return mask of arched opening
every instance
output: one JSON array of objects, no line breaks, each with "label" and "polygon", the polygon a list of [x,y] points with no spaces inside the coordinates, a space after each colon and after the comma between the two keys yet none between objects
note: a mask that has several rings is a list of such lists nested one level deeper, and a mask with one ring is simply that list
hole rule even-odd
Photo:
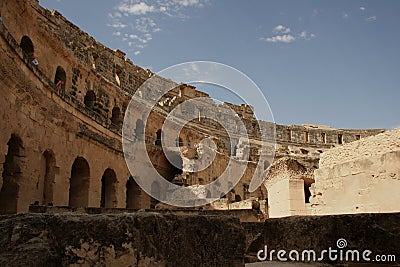
[{"label": "arched opening", "polygon": [[111,169],[108,168],[104,173],[101,180],[102,184],[101,189],[101,198],[100,207],[111,208],[115,208],[117,203],[116,194],[116,186],[117,180],[115,172]]},{"label": "arched opening", "polygon": [[156,134],[156,138],[155,145],[157,146],[161,146],[162,131],[161,129],[157,131]]},{"label": "arched opening", "polygon": [[23,36],[20,43],[20,46],[23,51],[23,52],[29,61],[33,60],[35,58],[34,53],[34,46],[31,40],[28,36]]},{"label": "arched opening", "polygon": [[54,154],[51,150],[46,150],[42,155],[42,166],[43,182],[43,186],[42,205],[46,205],[53,202],[53,194],[55,181],[56,167],[56,162]]},{"label": "arched opening", "polygon": [[151,185],[151,193],[152,199],[151,197],[150,207],[151,209],[155,209],[156,205],[160,202],[155,198],[160,198],[160,192],[161,194],[160,187],[159,183],[155,182],[154,181]]},{"label": "arched opening", "polygon": [[112,112],[111,123],[116,126],[120,126],[122,122],[121,113],[120,108],[118,107],[114,107],[112,110]]},{"label": "arched opening", "polygon": [[235,202],[239,202],[243,200],[242,199],[240,195],[239,194],[235,194]]},{"label": "arched opening", "polygon": [[88,203],[89,179],[90,181],[90,171],[88,162],[82,157],[77,157],[72,165],[70,182],[69,197],[69,206],[76,207],[87,207]]},{"label": "arched opening", "polygon": [[305,201],[306,205],[308,203],[310,203],[311,192],[310,189],[311,185],[315,182],[314,181],[313,179],[304,179],[304,189]]},{"label": "arched opening", "polygon": [[142,120],[140,119],[139,118],[136,122],[135,132],[137,140],[143,140],[144,132],[144,124]]},{"label": "arched opening", "polygon": [[54,81],[54,83],[58,89],[65,90],[66,77],[66,73],[64,69],[60,66],[58,66],[56,70]]},{"label": "arched opening", "polygon": [[22,167],[23,163],[24,151],[22,140],[16,135],[12,134],[7,144],[8,146],[8,151],[3,166],[2,181],[0,193],[0,214],[8,214],[17,212],[17,205],[19,194],[19,183],[22,177]]},{"label": "arched opening", "polygon": [[95,101],[96,101],[96,96],[93,90],[89,90],[86,94],[84,98],[84,103],[87,108],[93,109]]},{"label": "arched opening", "polygon": [[133,209],[139,209],[142,207],[140,206],[141,192],[142,192],[140,188],[136,182],[133,177],[130,177],[126,185],[126,208]]}]

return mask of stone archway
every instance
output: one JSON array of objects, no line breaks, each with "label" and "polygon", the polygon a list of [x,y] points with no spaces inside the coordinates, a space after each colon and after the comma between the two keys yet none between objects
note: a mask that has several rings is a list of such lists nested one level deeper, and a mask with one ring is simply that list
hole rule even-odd
[{"label": "stone archway", "polygon": [[140,209],[141,207],[140,202],[141,198],[141,194],[142,190],[141,189],[136,182],[133,177],[130,177],[127,182],[126,185],[126,208],[133,209]]},{"label": "stone archway", "polygon": [[115,208],[117,205],[116,190],[117,178],[115,173],[113,169],[107,168],[109,169],[106,169],[103,175],[101,180],[102,184],[101,189],[101,198],[100,207],[111,208]]},{"label": "stone archway", "polygon": [[64,69],[60,66],[58,66],[56,70],[55,76],[54,79],[54,83],[57,87],[57,88],[62,90],[65,91],[66,77],[66,73]]},{"label": "stone archway", "polygon": [[27,36],[23,36],[21,39],[20,46],[23,52],[29,61],[33,60],[35,58],[34,51],[34,47],[33,43],[29,37]]},{"label": "stone archway", "polygon": [[69,197],[69,206],[76,207],[87,207],[88,205],[89,184],[90,178],[90,170],[88,162],[82,157],[77,157],[72,165],[70,182]]},{"label": "stone archway", "polygon": [[24,150],[22,139],[16,135],[12,134],[7,144],[8,146],[8,150],[3,167],[2,179],[2,183],[0,191],[0,214],[6,214],[15,213],[19,210],[17,206],[19,196],[20,182],[22,177]]}]

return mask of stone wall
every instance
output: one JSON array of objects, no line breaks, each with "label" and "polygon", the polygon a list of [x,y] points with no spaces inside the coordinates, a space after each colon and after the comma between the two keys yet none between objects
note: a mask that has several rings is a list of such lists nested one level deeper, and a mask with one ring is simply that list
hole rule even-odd
[{"label": "stone wall", "polygon": [[111,215],[53,214],[32,214],[12,216],[0,216],[0,266],[6,266],[148,266],[244,266],[245,236],[239,221],[231,217],[211,216],[169,215],[164,214],[139,212],[132,214]]},{"label": "stone wall", "polygon": [[315,171],[315,183],[310,190],[314,193],[311,199],[314,214],[332,214],[351,213],[374,212],[396,212],[400,211],[400,197],[399,193],[400,185],[400,130],[396,129],[333,149],[323,153],[320,162],[320,168]]},{"label": "stone wall", "polygon": [[[6,212],[27,211],[29,204],[36,202],[40,204],[71,205],[71,188],[78,189],[75,195],[80,205],[97,207],[101,205],[121,208],[127,206],[138,208],[149,207],[151,202],[148,196],[130,181],[129,176],[140,176],[140,170],[129,173],[123,158],[121,142],[121,131],[122,121],[132,93],[137,91],[140,85],[154,74],[135,65],[119,50],[113,51],[96,41],[67,20],[60,13],[42,8],[36,0],[20,0],[12,1],[0,0],[0,10],[2,17],[0,42],[1,46],[0,87],[1,96],[0,127],[3,135],[0,140],[1,199],[12,201]],[[320,153],[336,145],[381,132],[383,130],[340,130],[318,126],[283,126],[255,120],[251,105],[215,104],[212,111],[222,119],[228,106],[235,110],[246,126],[250,139],[247,143],[240,143],[240,132],[231,141],[215,120],[194,120],[181,131],[182,147],[191,152],[205,136],[211,136],[217,145],[219,155],[215,164],[201,173],[187,171],[188,185],[206,183],[212,180],[220,174],[224,165],[232,157],[239,161],[248,154],[250,162],[243,178],[234,190],[241,200],[254,196],[264,199],[267,194],[263,187],[249,195],[246,190],[260,155],[260,127],[271,128],[276,127],[278,147],[276,157],[291,156],[308,167],[317,168]],[[209,96],[189,85],[179,84],[160,78],[164,83],[172,83],[177,86],[161,99],[141,132],[136,127],[132,139],[144,138],[153,165],[167,180],[172,180],[175,174],[157,141],[157,134],[169,112],[177,105],[188,99]],[[84,182],[71,185],[72,176],[78,173]],[[107,186],[107,200],[102,199],[103,180]],[[75,96],[82,91],[83,102]],[[272,164],[272,160],[264,163],[265,169]],[[40,62],[37,66],[32,63],[33,58]],[[230,143],[237,144],[232,150]],[[64,82],[57,88],[58,81]],[[133,201],[126,196],[133,196]],[[136,112],[142,111],[137,107]]]},{"label": "stone wall", "polygon": [[[342,247],[343,255],[349,250],[357,250],[361,253],[365,250],[371,250],[370,258],[374,260],[376,255],[390,256],[392,260],[385,263],[389,266],[398,266],[400,259],[399,235],[400,231],[400,214],[367,214],[324,216],[298,216],[268,220],[263,223],[240,223],[238,219],[222,216],[176,215],[142,212],[132,214],[92,215],[67,213],[59,214],[24,214],[8,216],[0,216],[0,266],[176,266],[180,267],[191,266],[244,266],[245,262],[258,262],[257,253],[267,247],[270,253],[273,249],[274,262],[263,262],[274,266],[278,264],[276,256],[279,250],[286,250],[286,258],[291,250],[296,250],[301,253],[305,250],[315,250],[318,259],[323,250],[335,250],[336,259],[330,260],[327,252],[321,261],[313,263],[317,266],[322,263],[329,263],[334,265],[359,264],[356,260],[340,260],[337,243],[340,238],[346,240],[347,245]],[[297,267],[301,260],[293,262]]]}]

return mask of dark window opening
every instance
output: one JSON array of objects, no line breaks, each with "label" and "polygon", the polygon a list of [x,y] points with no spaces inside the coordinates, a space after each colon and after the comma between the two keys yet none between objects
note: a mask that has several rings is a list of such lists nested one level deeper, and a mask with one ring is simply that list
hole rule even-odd
[{"label": "dark window opening", "polygon": [[315,182],[312,180],[308,181],[304,181],[304,191],[305,199],[305,203],[310,203],[311,192],[310,189],[311,185]]},{"label": "dark window opening", "polygon": [[121,126],[122,124],[122,119],[121,112],[119,107],[114,107],[112,111],[111,123],[116,126]]},{"label": "dark window opening", "polygon": [[126,208],[133,209],[138,209],[140,208],[141,190],[137,183],[136,182],[133,177],[130,177],[127,182],[126,187]]},{"label": "dark window opening", "polygon": [[343,135],[342,134],[338,134],[338,144],[343,144]]},{"label": "dark window opening", "polygon": [[88,203],[89,182],[90,180],[90,171],[88,162],[82,157],[77,157],[72,165],[70,182],[69,197],[69,206],[76,207],[87,207]]},{"label": "dark window opening", "polygon": [[304,132],[304,142],[307,143],[309,142],[309,132]]},{"label": "dark window opening", "polygon": [[322,143],[326,143],[326,133],[321,133],[321,139]]},{"label": "dark window opening", "polygon": [[309,151],[305,149],[300,149],[301,153],[306,155],[309,154]]},{"label": "dark window opening", "polygon": [[89,90],[86,94],[84,98],[84,103],[87,108],[93,109],[94,107],[94,105],[96,100],[96,96],[93,90]]},{"label": "dark window opening", "polygon": [[116,187],[117,179],[114,170],[108,168],[104,173],[101,180],[101,196],[100,207],[107,208],[115,208],[117,203],[116,194]]},{"label": "dark window opening", "polygon": [[0,214],[8,214],[17,212],[17,204],[19,192],[19,182],[21,182],[22,176],[22,168],[24,152],[23,144],[21,139],[17,135],[12,134],[7,144],[8,146],[8,150],[3,164],[2,183],[0,193]]},{"label": "dark window opening", "polygon": [[361,135],[356,135],[355,138],[356,136],[356,140],[360,140],[361,139]]},{"label": "dark window opening", "polygon": [[30,62],[31,61],[35,58],[34,53],[34,46],[31,40],[28,36],[23,36],[21,40],[20,46],[24,54],[27,58]]},{"label": "dark window opening", "polygon": [[59,89],[63,91],[65,91],[66,77],[66,73],[64,69],[60,66],[58,66],[56,70],[54,81],[55,86],[56,84],[57,89]]}]

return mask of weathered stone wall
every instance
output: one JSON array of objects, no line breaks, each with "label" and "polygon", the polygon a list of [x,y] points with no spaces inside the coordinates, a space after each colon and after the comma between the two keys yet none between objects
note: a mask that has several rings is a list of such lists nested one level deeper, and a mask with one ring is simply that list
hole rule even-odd
[{"label": "weathered stone wall", "polygon": [[[257,252],[268,246],[268,252],[273,252],[275,262],[266,262],[274,266],[278,263],[276,256],[279,250],[285,250],[287,259],[290,250],[297,250],[301,255],[304,250],[314,250],[318,259],[323,250],[336,250],[332,256],[336,255],[336,259],[330,260],[327,252],[321,261],[313,263],[350,264],[359,264],[354,260],[340,260],[337,244],[337,239],[345,239],[348,245],[342,248],[344,256],[348,250],[357,250],[361,253],[365,250],[371,250],[370,258],[374,260],[376,255],[394,256],[390,262],[384,262],[390,266],[398,266],[400,259],[399,235],[400,231],[400,214],[367,214],[324,216],[298,216],[268,220],[263,223],[242,223],[232,217],[220,216],[163,215],[156,213],[139,212],[134,214],[92,215],[65,213],[61,214],[24,214],[9,216],[0,216],[0,266],[179,266],[244,266],[244,262],[257,262]],[[305,254],[306,262],[309,254]],[[299,261],[292,263],[298,265]]]},{"label": "weathered stone wall", "polygon": [[244,266],[245,236],[239,221],[231,217],[215,216],[163,215],[156,213],[148,213],[140,212],[132,214],[110,215],[46,214],[33,214],[10,216],[0,216],[0,266],[7,266],[143,266]]},{"label": "weathered stone wall", "polygon": [[390,131],[330,150],[322,154],[319,169],[315,170],[315,184],[311,187],[313,194],[311,201],[314,214],[331,214],[373,212],[400,212],[400,129]]},{"label": "weathered stone wall", "polygon": [[[375,266],[379,264],[384,264],[396,266],[400,263],[400,245],[398,241],[400,237],[400,213],[386,214],[361,214],[326,216],[296,216],[283,218],[279,218],[266,220],[263,224],[249,223],[241,223],[245,229],[247,238],[246,247],[246,262],[258,262],[257,256],[258,250],[263,250],[266,245],[270,254],[273,249],[274,260],[277,261],[277,254],[279,250],[285,250],[286,254],[282,257],[286,257],[290,263],[289,255],[290,251],[295,250],[300,253],[300,259],[304,250],[308,251],[313,249],[316,253],[316,259],[320,258],[322,251],[331,249],[337,251],[332,253],[332,257],[336,255],[336,261],[333,257],[331,261],[327,252],[323,255],[323,259],[318,261],[312,261],[317,265],[319,263],[331,263],[336,266],[347,261],[345,260],[340,260],[340,254],[339,250],[342,250],[343,259],[345,259],[348,250],[358,250],[361,261],[351,260],[351,254],[349,257],[348,264],[355,264],[366,263],[362,259],[362,254],[364,250],[369,250],[372,252],[368,257],[373,261],[369,262],[370,266]],[[378,263],[375,259],[376,255],[394,256],[395,260]],[[348,244],[339,249],[336,242],[340,239],[345,239]],[[306,262],[309,254],[305,254]],[[291,255],[295,258],[295,253]]]},{"label": "weathered stone wall", "polygon": [[[41,8],[36,0],[24,1],[20,0],[12,1],[0,0],[1,24],[1,59],[0,74],[1,106],[5,107],[0,111],[2,136],[0,140],[0,164],[2,192],[2,200],[11,199],[13,203],[7,209],[14,211],[26,211],[31,203],[62,205],[75,204],[70,201],[70,188],[77,188],[76,199],[84,206],[106,205],[112,207],[132,206],[136,208],[149,207],[151,203],[149,197],[134,184],[127,189],[130,175],[139,176],[140,172],[129,173],[122,156],[121,135],[122,119],[130,99],[131,94],[153,74],[135,65],[119,50],[113,51],[99,43],[67,20],[60,13]],[[228,106],[235,110],[239,116],[233,120],[242,119],[249,133],[250,141],[245,145],[240,143],[240,132],[231,141],[215,120],[194,120],[181,131],[182,147],[190,152],[206,136],[211,136],[217,145],[219,155],[215,164],[201,173],[187,172],[189,184],[207,183],[220,174],[230,157],[240,160],[248,154],[250,161],[245,174],[234,190],[240,199],[256,196],[265,199],[268,193],[262,188],[250,195],[246,190],[260,155],[259,128],[250,105],[215,104],[215,113],[222,119]],[[383,130],[340,130],[318,126],[284,126],[276,125],[278,148],[276,157],[291,156],[309,168],[318,168],[319,154],[332,146],[375,134]],[[209,96],[189,85],[176,84],[176,88],[161,99],[145,126],[145,136],[139,136],[137,128],[131,138],[144,138],[153,164],[166,179],[172,180],[175,174],[157,141],[157,131],[161,129],[166,115],[177,105],[191,98]],[[108,200],[102,203],[102,178],[108,181],[107,190]],[[74,168],[85,183],[71,185]],[[134,200],[127,201],[128,190],[133,192]],[[83,103],[75,96],[80,90],[84,98]],[[260,122],[266,127],[275,126],[271,123]],[[264,163],[265,169],[272,164],[272,160]],[[33,58],[40,62],[36,67],[32,62]],[[64,82],[59,89],[56,85],[59,80]],[[231,150],[230,142],[239,145]]]}]

